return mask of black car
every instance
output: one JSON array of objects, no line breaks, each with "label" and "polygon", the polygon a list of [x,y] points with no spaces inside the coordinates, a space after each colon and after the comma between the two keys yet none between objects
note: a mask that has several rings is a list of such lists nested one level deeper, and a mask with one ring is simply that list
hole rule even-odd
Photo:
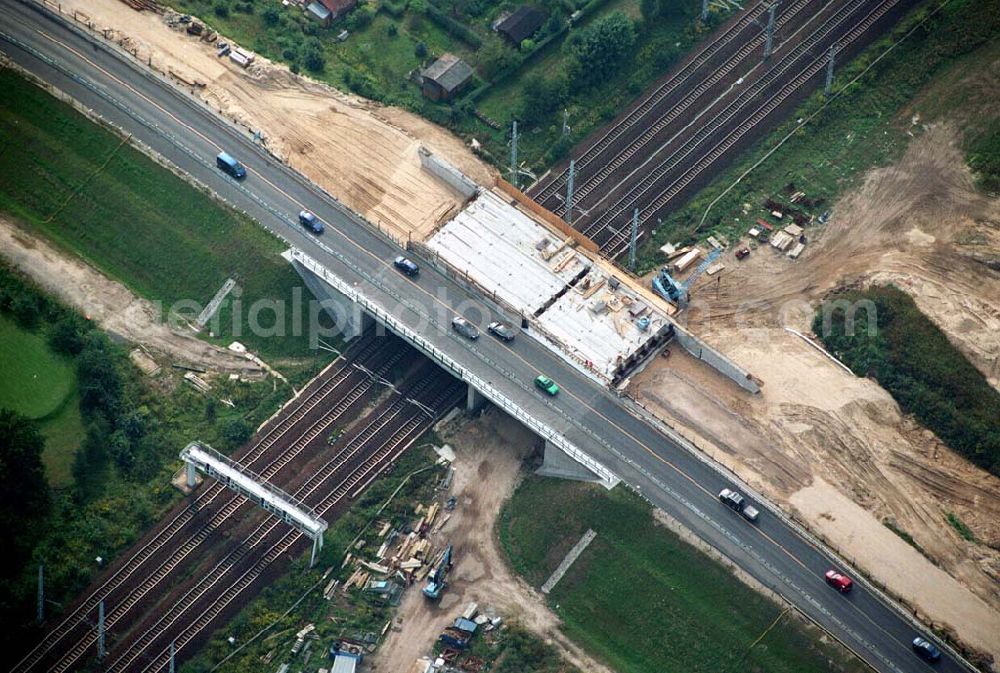
[{"label": "black car", "polygon": [[397,256],[393,263],[395,267],[406,275],[412,277],[416,277],[419,273],[419,266],[411,260],[402,256]]},{"label": "black car", "polygon": [[928,662],[934,662],[940,659],[942,653],[934,644],[923,638],[918,636],[913,639],[912,643],[912,647],[916,654]]},{"label": "black car", "polygon": [[471,340],[475,340],[479,338],[479,333],[476,327],[472,323],[461,317],[456,317],[452,319],[452,326],[454,330],[463,336]]},{"label": "black car", "polygon": [[488,326],[488,331],[498,338],[506,342],[510,342],[514,340],[515,336],[514,330],[508,325],[498,321],[493,321]]}]

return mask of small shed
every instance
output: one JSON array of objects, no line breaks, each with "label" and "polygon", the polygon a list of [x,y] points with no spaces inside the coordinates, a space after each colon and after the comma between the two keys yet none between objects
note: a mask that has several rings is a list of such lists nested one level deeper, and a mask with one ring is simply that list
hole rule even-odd
[{"label": "small shed", "polygon": [[331,13],[330,22],[335,21],[341,18],[357,6],[359,0],[317,0]]},{"label": "small shed", "polygon": [[519,46],[523,40],[531,37],[540,29],[546,18],[543,11],[531,5],[522,5],[509,16],[497,25],[496,31],[513,45]]},{"label": "small shed", "polygon": [[332,21],[332,15],[330,11],[318,1],[314,1],[309,3],[306,8],[306,12],[309,17],[325,26],[329,26]]},{"label": "small shed", "polygon": [[453,54],[446,53],[421,72],[423,95],[432,100],[450,100],[470,82],[473,76],[473,70],[471,66]]}]

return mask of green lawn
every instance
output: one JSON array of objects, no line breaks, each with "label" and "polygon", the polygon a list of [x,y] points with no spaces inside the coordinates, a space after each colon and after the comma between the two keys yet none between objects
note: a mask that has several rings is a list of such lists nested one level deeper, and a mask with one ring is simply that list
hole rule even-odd
[{"label": "green lawn", "polygon": [[44,335],[22,329],[9,317],[0,314],[0,408],[9,408],[38,421],[46,443],[43,459],[50,484],[55,487],[68,486],[72,481],[71,469],[74,455],[84,434],[82,421],[79,410],[75,371],[71,361],[52,352],[46,342]]},{"label": "green lawn", "polygon": [[[5,92],[0,102],[0,209],[14,215],[19,221],[75,253],[146,298],[163,302],[164,310],[180,300],[192,300],[200,306],[208,302],[227,277],[235,278],[242,289],[243,314],[234,319],[229,301],[222,306],[219,343],[227,343],[234,336],[265,356],[302,356],[309,353],[307,336],[269,337],[252,335],[248,325],[249,309],[257,299],[286,301],[284,332],[292,335],[292,288],[302,284],[297,275],[279,255],[283,248],[280,242],[250,220],[225,207],[166,170],[112,134],[7,69],[0,72],[0,88]],[[266,327],[272,320],[266,311],[260,319]],[[304,289],[306,301],[312,296]]]},{"label": "green lawn", "polygon": [[[621,487],[609,493],[593,485],[530,477],[519,487],[503,511],[499,525],[500,538],[513,568],[535,587],[540,586],[588,527],[598,535],[547,598],[564,623],[565,634],[620,673],[763,671],[770,673],[853,672],[868,671],[865,665],[843,649],[821,641],[820,632],[787,614],[780,618],[782,608],[737,580],[728,570],[653,521],[651,507]],[[777,618],[777,626],[766,631]]]},{"label": "green lawn", "polygon": [[0,407],[12,409],[30,418],[41,419],[59,410],[75,388],[75,375],[72,363],[68,359],[57,356],[50,350],[43,336],[22,329],[8,317],[0,315]]}]

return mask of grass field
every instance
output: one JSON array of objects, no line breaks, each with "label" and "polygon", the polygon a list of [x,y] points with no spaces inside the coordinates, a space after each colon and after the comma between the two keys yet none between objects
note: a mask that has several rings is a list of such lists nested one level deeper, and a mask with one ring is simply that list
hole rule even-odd
[{"label": "grass field", "polygon": [[[665,242],[695,240],[716,231],[735,241],[744,235],[752,219],[743,214],[745,203],[756,209],[769,197],[782,203],[792,191],[805,191],[806,198],[820,202],[807,212],[815,216],[830,208],[837,197],[856,185],[869,168],[888,164],[903,154],[912,136],[921,133],[922,124],[956,118],[966,139],[981,136],[1000,115],[995,104],[996,91],[981,90],[978,72],[991,68],[1000,47],[1000,0],[953,0],[926,22],[920,23],[942,2],[925,2],[910,13],[887,35],[841,69],[832,89],[845,92],[824,108],[825,98],[818,91],[772,133],[767,135],[679,210],[665,215],[655,237],[640,249],[639,273],[647,272],[663,260],[656,249]],[[711,208],[704,229],[697,229],[708,205],[795,127],[797,121],[819,111],[817,116]],[[895,42],[900,43],[852,85],[847,86]]]},{"label": "grass field", "polygon": [[12,409],[30,418],[41,419],[57,412],[74,390],[76,379],[72,362],[52,353],[43,336],[22,329],[8,317],[0,315],[0,407]]},{"label": "grass field", "polygon": [[609,493],[593,485],[530,477],[519,487],[503,512],[498,528],[502,544],[515,570],[538,588],[588,527],[598,535],[549,595],[549,603],[564,622],[564,630],[569,637],[620,673],[763,671],[770,673],[855,672],[868,671],[866,666],[843,649],[820,642],[820,632],[783,613],[781,607],[739,582],[728,570],[653,521],[650,507],[623,488]]},{"label": "grass field", "polygon": [[0,315],[0,408],[9,408],[38,421],[46,443],[43,458],[49,483],[54,487],[68,486],[72,481],[71,469],[73,458],[83,436],[83,425],[79,410],[75,370],[70,361],[53,353],[49,348],[43,335],[22,329],[8,317]]},{"label": "grass field", "polygon": [[[0,209],[86,260],[148,299],[163,301],[165,309],[178,300],[192,300],[204,306],[229,276],[243,289],[242,304],[248,309],[255,300],[268,299],[291,302],[293,286],[302,286],[298,276],[280,256],[281,243],[251,221],[226,208],[53,97],[6,69],[0,72],[0,178]],[[301,356],[309,353],[307,337],[257,337],[249,332],[247,311],[233,321],[228,301],[221,310],[220,342],[226,343],[234,336],[265,356]],[[285,334],[292,334],[292,310],[285,310]],[[265,311],[261,322],[268,324],[270,316]],[[306,301],[312,296],[304,289]]]}]

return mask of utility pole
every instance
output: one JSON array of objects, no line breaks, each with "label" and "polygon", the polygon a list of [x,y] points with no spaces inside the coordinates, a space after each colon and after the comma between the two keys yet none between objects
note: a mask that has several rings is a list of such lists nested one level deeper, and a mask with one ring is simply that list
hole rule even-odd
[{"label": "utility pole", "polygon": [[176,669],[175,662],[175,644],[172,640],[169,645],[169,673],[175,673]]},{"label": "utility pole", "polygon": [[568,109],[564,109],[562,131],[562,136],[568,135],[571,129],[568,123],[569,114]]},{"label": "utility pole", "polygon": [[571,159],[569,167],[569,172],[567,186],[566,209],[566,215],[565,219],[568,225],[572,226],[572,222],[573,214],[572,214],[574,190],[575,160]]},{"label": "utility pole", "polygon": [[511,184],[517,189],[518,183],[517,158],[517,121],[514,119],[512,128],[511,147],[511,163],[510,167],[511,175]]},{"label": "utility pole", "polygon": [[44,620],[44,568],[43,564],[39,564],[38,571],[37,603],[37,619],[38,623],[42,623]]},{"label": "utility pole", "polygon": [[701,17],[701,21],[703,22],[708,19],[709,11],[709,0],[703,0],[702,3]]},{"label": "utility pole", "polygon": [[631,230],[629,246],[628,267],[630,271],[634,271],[636,260],[636,252],[638,233],[639,209],[635,208],[631,225]]},{"label": "utility pole", "polygon": [[98,635],[97,648],[98,646],[97,659],[103,661],[106,654],[105,645],[105,603],[102,599],[99,604],[98,609]]},{"label": "utility pole", "polygon": [[764,53],[763,57],[765,61],[771,56],[773,44],[773,36],[776,11],[778,3],[774,1],[769,8],[769,16],[766,31],[766,40]]},{"label": "utility pole", "polygon": [[835,42],[830,48],[829,53],[824,94],[828,99],[831,92],[833,79],[835,55],[838,46]]}]

